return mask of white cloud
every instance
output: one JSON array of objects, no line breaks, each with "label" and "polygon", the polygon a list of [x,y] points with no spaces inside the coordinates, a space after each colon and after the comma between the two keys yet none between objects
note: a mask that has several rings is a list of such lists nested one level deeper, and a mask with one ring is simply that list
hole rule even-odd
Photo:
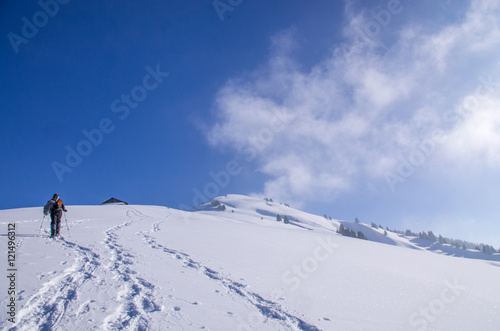
[{"label": "white cloud", "polygon": [[[479,109],[465,119],[451,123],[443,119],[446,108],[464,99],[460,92],[468,87],[475,88],[473,82],[456,79],[468,74],[464,71],[457,73],[461,65],[473,63],[477,70],[491,71],[491,62],[478,63],[475,55],[500,50],[496,41],[485,39],[499,36],[498,18],[500,5],[484,1],[473,1],[463,22],[444,26],[436,31],[427,31],[415,25],[402,28],[389,54],[381,55],[380,44],[375,37],[360,46],[357,42],[361,39],[355,33],[371,19],[362,13],[348,16],[345,31],[348,47],[344,44],[337,45],[330,56],[305,73],[290,55],[298,46],[294,40],[294,30],[288,30],[273,36],[269,62],[251,74],[230,80],[218,93],[215,103],[217,122],[207,135],[212,146],[228,146],[238,151],[243,146],[251,146],[257,151],[252,159],[270,179],[264,186],[264,194],[278,198],[297,200],[302,198],[329,199],[356,186],[358,177],[381,181],[387,172],[396,167],[402,154],[415,148],[418,144],[438,131],[447,131],[446,156],[456,162],[471,155],[480,162],[484,159],[491,163],[500,162],[500,116],[498,100],[490,96]],[[288,114],[286,121],[276,123],[277,114]],[[476,80],[477,71],[470,74]]]},{"label": "white cloud", "polygon": [[[491,167],[496,167],[500,166],[500,99],[498,95],[500,91],[500,85],[497,90],[497,94],[479,99],[472,95],[477,101],[476,107],[466,109],[462,107],[457,111],[456,115],[457,124],[449,133],[447,137],[446,147],[447,156],[453,159],[463,160],[466,166],[485,164]],[[470,97],[469,95],[465,100]]]}]

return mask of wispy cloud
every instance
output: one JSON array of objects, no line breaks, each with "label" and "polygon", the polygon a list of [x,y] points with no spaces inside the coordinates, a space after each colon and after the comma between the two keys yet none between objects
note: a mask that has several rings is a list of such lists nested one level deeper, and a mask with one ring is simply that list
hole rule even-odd
[{"label": "wispy cloud", "polygon": [[[414,23],[407,26],[387,26],[395,31],[396,38],[388,51],[376,35],[366,42],[361,49],[346,56],[333,45],[331,55],[306,71],[293,59],[293,52],[297,47],[294,30],[286,30],[272,37],[269,62],[249,74],[231,79],[220,89],[215,102],[216,122],[208,133],[208,139],[213,146],[225,146],[238,150],[243,144],[249,144],[279,111],[293,116],[282,132],[276,134],[255,159],[261,171],[272,178],[263,186],[264,194],[287,200],[302,200],[308,197],[330,199],[336,195],[356,188],[360,180],[383,181],[386,173],[394,170],[403,154],[439,131],[448,139],[442,146],[441,162],[465,162],[473,154],[479,166],[484,161],[497,165],[500,161],[500,88],[494,86],[489,93],[484,92],[476,108],[465,116],[445,117],[450,110],[462,107],[467,97],[475,93],[482,73],[491,75],[500,68],[492,56],[500,53],[498,17],[500,17],[500,4],[486,1],[472,1],[462,21],[430,30]],[[345,31],[346,43],[354,44],[360,36],[355,33],[371,19],[365,12],[353,13],[347,4]]]}]

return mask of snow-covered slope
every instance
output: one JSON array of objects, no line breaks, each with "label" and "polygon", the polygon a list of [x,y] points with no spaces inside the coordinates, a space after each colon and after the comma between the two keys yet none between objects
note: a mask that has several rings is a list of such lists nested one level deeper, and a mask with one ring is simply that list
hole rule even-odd
[{"label": "snow-covered slope", "polygon": [[[244,196],[230,195],[187,212],[156,206],[67,206],[70,236],[63,221],[64,240],[48,239],[48,220],[44,223],[41,237],[36,236],[40,227],[41,207],[0,211],[2,256],[7,274],[8,223],[16,223],[16,325],[8,321],[9,279],[1,277],[2,328],[22,330],[199,330],[444,330],[500,330],[500,262],[458,258],[433,253],[413,239],[391,233],[385,236],[380,231],[361,224],[348,224],[363,227],[369,239],[384,242],[391,245],[339,236],[336,232],[341,223],[305,213],[286,206]],[[277,214],[290,220],[290,224],[275,221]]]}]

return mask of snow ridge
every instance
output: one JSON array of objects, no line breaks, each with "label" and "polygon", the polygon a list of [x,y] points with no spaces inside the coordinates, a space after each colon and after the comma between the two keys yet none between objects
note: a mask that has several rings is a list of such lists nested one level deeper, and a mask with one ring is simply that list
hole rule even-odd
[{"label": "snow ridge", "polygon": [[[228,196],[219,199],[229,208],[225,212],[207,208],[191,213],[158,206],[72,206],[69,223],[75,238],[71,240],[42,238],[35,235],[40,231],[39,208],[0,211],[1,225],[28,219],[18,231],[16,241],[19,266],[16,324],[3,320],[0,328],[6,330],[186,330],[200,329],[223,330],[409,330],[424,326],[428,329],[453,329],[496,330],[499,325],[500,289],[495,286],[500,276],[499,262],[452,258],[443,254],[431,254],[431,249],[407,237],[356,223],[373,241],[348,238],[335,233],[339,221],[305,213],[292,208],[242,196]],[[276,214],[285,215],[300,227],[276,221]],[[326,252],[322,240],[326,240],[336,249]],[[10,298],[4,293],[0,300],[4,308]],[[454,287],[446,286],[452,278]]]}]

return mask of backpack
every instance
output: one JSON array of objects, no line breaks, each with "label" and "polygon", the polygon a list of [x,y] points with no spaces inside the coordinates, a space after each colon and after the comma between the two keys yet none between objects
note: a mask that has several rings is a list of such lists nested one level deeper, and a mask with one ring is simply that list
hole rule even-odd
[{"label": "backpack", "polygon": [[50,199],[44,207],[43,210],[43,214],[47,216],[48,215],[49,215],[51,210],[55,203],[55,201],[51,200]]}]

